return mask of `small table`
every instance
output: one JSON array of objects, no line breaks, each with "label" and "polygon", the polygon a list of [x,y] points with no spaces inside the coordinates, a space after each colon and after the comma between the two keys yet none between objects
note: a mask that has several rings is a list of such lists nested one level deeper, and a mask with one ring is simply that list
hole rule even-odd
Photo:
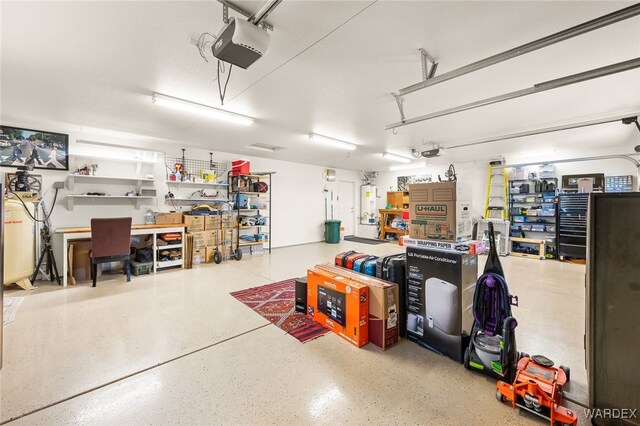
[{"label": "small table", "polygon": [[386,240],[386,233],[392,233],[402,235],[408,235],[408,230],[403,230],[397,229],[390,227],[388,223],[389,219],[397,215],[403,216],[403,213],[408,213],[407,209],[379,209],[380,219],[380,240]]},{"label": "small table", "polygon": [[[153,272],[156,273],[158,268],[173,266],[184,266],[184,251],[183,249],[181,259],[173,261],[166,261],[162,262],[158,261],[156,253],[158,249],[156,242],[157,234],[177,232],[182,234],[182,240],[184,243],[185,224],[154,224],[150,225],[132,225],[131,230],[131,235],[153,235],[153,247],[154,263]],[[91,238],[91,227],[77,227],[75,228],[58,228],[54,233],[63,235],[63,266],[62,281],[63,287],[67,287],[68,275],[68,245],[70,241],[77,240],[86,240]],[[183,248],[183,243],[169,246],[172,248]]]}]

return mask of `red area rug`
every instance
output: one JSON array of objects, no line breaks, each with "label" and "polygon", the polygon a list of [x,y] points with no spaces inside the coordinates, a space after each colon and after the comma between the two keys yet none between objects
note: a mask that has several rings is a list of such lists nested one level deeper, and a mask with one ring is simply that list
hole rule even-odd
[{"label": "red area rug", "polygon": [[291,279],[245,290],[229,293],[234,297],[277,326],[303,343],[326,334],[329,330],[311,319],[304,314],[295,311],[295,279]]}]

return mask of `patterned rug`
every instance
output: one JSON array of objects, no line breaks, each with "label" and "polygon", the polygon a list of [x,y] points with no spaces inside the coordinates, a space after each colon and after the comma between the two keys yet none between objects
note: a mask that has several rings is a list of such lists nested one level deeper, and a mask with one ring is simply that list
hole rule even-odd
[{"label": "patterned rug", "polygon": [[290,279],[284,281],[230,293],[234,297],[277,326],[303,343],[326,334],[330,331],[302,313],[295,311],[295,279]]}]

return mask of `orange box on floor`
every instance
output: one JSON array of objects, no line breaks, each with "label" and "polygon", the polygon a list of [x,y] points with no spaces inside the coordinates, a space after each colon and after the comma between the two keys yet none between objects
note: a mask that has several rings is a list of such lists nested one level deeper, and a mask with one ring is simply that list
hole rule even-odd
[{"label": "orange box on floor", "polygon": [[365,346],[368,342],[369,324],[368,318],[369,290],[368,286],[333,272],[314,267],[308,270],[307,301],[307,314],[317,322],[334,332],[357,347]]},{"label": "orange box on floor", "polygon": [[399,340],[399,324],[398,320],[399,300],[399,289],[396,283],[389,282],[348,269],[330,264],[324,264],[315,266],[319,269],[331,271],[367,285],[369,288],[369,329],[368,333],[369,337],[369,342],[382,349],[386,350],[397,344]]}]

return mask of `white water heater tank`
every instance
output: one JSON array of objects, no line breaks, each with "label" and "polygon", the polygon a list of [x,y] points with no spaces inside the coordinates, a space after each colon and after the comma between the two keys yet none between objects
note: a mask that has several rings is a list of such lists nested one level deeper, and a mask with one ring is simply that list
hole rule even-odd
[{"label": "white water heater tank", "polygon": [[361,202],[360,223],[364,225],[377,225],[378,221],[378,211],[376,207],[377,201],[377,187],[374,185],[361,185]]},{"label": "white water heater tank", "polygon": [[[35,223],[21,202],[16,200],[5,200],[4,209],[4,277],[3,284],[8,285],[21,282],[29,279],[33,273],[35,266]],[[27,205],[32,215],[33,213],[33,206],[28,202]],[[20,286],[25,288],[26,282]]]}]

